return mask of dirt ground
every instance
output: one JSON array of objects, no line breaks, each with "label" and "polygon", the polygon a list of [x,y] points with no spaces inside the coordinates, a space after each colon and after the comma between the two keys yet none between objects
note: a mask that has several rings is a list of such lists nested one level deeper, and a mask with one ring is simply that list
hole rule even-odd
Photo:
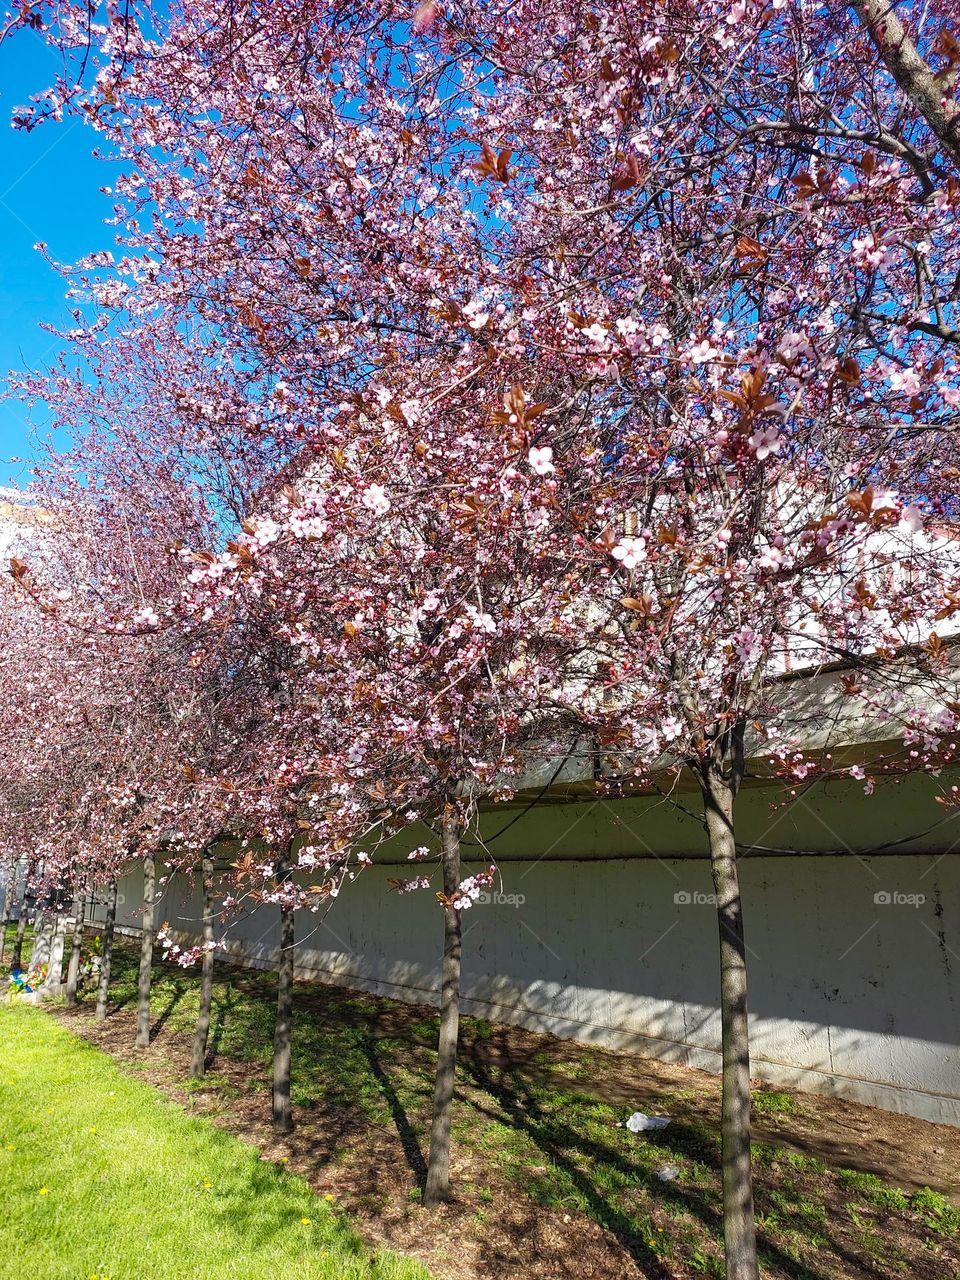
[{"label": "dirt ground", "polygon": [[[625,1054],[602,1052],[517,1028],[488,1026],[480,1036],[466,1023],[460,1053],[468,1080],[457,1097],[471,1106],[465,1123],[499,1133],[505,1121],[534,1135],[539,1153],[526,1168],[532,1187],[560,1161],[581,1193],[571,1206],[539,1203],[489,1142],[454,1141],[451,1169],[457,1201],[428,1216],[420,1207],[417,1188],[423,1173],[422,1123],[415,1129],[396,1094],[390,1070],[373,1065],[392,1119],[386,1124],[363,1121],[352,1108],[314,1103],[297,1109],[295,1134],[280,1141],[272,1133],[266,1063],[217,1055],[208,1084],[187,1084],[190,1038],[161,1018],[149,1051],[133,1050],[134,1013],[127,1004],[98,1026],[88,1005],[54,1014],[191,1111],[208,1114],[216,1124],[260,1148],[262,1159],[283,1163],[306,1178],[320,1194],[331,1193],[367,1241],[420,1256],[439,1280],[610,1280],[683,1280],[720,1273],[717,1211],[680,1182],[670,1183],[666,1218],[652,1199],[649,1232],[662,1232],[692,1219],[704,1238],[703,1248],[665,1259],[655,1250],[656,1239],[638,1240],[635,1225],[598,1189],[589,1164],[550,1139],[555,1130],[536,1112],[543,1085],[610,1103],[624,1117],[634,1110],[660,1111],[666,1098],[677,1131],[718,1128],[719,1080],[710,1074]],[[855,1203],[831,1171],[839,1168],[873,1174],[906,1193],[928,1186],[960,1206],[960,1131],[836,1099],[796,1093],[786,1112],[756,1115],[754,1141],[769,1145],[770,1157],[756,1168],[758,1202],[796,1184],[794,1169],[800,1167],[805,1194],[819,1216],[813,1240],[824,1242],[808,1257],[768,1246],[768,1275],[796,1280],[869,1280],[906,1275],[916,1280],[960,1279],[960,1242],[954,1234],[931,1235],[908,1214],[889,1214],[882,1203]],[[365,1026],[377,1037],[395,1042],[436,1011],[366,998]],[[298,1018],[314,1006],[317,1017],[327,1017],[332,989],[311,987],[298,990]]]}]

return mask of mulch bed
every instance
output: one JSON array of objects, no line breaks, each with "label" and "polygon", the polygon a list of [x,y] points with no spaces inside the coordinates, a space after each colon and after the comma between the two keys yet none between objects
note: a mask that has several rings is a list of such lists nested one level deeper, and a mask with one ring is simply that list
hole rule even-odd
[{"label": "mulch bed", "polygon": [[[306,1178],[319,1194],[332,1194],[367,1242],[420,1256],[438,1280],[625,1280],[686,1280],[715,1272],[717,1249],[705,1230],[704,1258],[694,1267],[674,1259],[664,1263],[628,1236],[578,1211],[538,1204],[497,1161],[454,1141],[451,1169],[457,1200],[428,1215],[416,1198],[423,1157],[418,1139],[400,1110],[391,1124],[379,1125],[335,1104],[297,1108],[295,1134],[281,1140],[271,1132],[269,1079],[262,1063],[217,1056],[209,1086],[185,1085],[190,1059],[190,1037],[162,1024],[147,1052],[133,1049],[135,1015],[129,1006],[114,1011],[104,1024],[96,1024],[90,1004],[76,1010],[56,1009],[53,1014],[189,1110],[208,1115],[215,1124],[259,1148],[263,1159],[279,1162]],[[602,1052],[517,1028],[500,1026],[473,1036],[469,1020],[463,1029],[462,1059],[476,1081],[506,1069],[519,1080],[534,1080],[608,1101],[626,1114],[635,1109],[656,1111],[668,1095],[672,1118],[718,1127],[720,1081],[707,1073],[624,1054]],[[960,1205],[960,1134],[958,1130],[832,1098],[797,1093],[791,1112],[756,1117],[755,1140],[824,1161],[827,1165],[875,1173],[906,1192],[928,1185]],[[902,1262],[885,1263],[883,1250],[862,1256],[847,1214],[848,1196],[826,1175],[816,1189],[826,1207],[831,1246],[803,1266],[783,1254],[772,1274],[798,1280],[871,1280],[904,1275]],[[919,1230],[915,1238],[876,1209],[872,1219],[885,1241],[911,1262],[911,1280],[945,1280],[960,1275],[960,1244],[956,1237],[931,1243]],[[375,1035],[397,1038],[436,1011],[373,999]],[[298,988],[298,1009],[324,1009],[326,987]],[[581,1054],[589,1055],[589,1079],[577,1068]],[[758,1183],[777,1175],[758,1167]],[[242,988],[245,978],[238,972],[233,984]]]}]

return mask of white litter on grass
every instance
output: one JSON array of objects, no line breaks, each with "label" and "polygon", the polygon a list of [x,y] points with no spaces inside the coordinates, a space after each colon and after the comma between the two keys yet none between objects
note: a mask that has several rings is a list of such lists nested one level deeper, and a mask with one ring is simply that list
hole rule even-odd
[{"label": "white litter on grass", "polygon": [[678,1166],[672,1165],[665,1165],[657,1172],[658,1179],[662,1182],[669,1182],[675,1180],[678,1176],[680,1171]]},{"label": "white litter on grass", "polygon": [[626,1128],[634,1133],[664,1129],[670,1122],[669,1117],[659,1116],[649,1116],[639,1111],[632,1114],[626,1121]]}]

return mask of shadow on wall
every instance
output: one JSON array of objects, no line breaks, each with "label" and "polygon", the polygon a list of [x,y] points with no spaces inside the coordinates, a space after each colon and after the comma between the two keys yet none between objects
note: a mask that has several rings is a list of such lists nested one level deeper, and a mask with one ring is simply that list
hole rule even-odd
[{"label": "shadow on wall", "polygon": [[[960,1018],[957,976],[960,971],[960,860],[953,856],[902,855],[868,858],[844,855],[749,858],[741,863],[750,972],[754,1072],[772,1081],[854,1096],[893,1109],[960,1124],[960,1060],[953,1040]],[[702,859],[639,857],[503,863],[503,883],[464,914],[464,987],[468,1011],[573,1038],[717,1070],[720,1037],[715,913],[708,864]],[[443,921],[430,891],[397,898],[387,883],[395,866],[366,869],[324,913],[298,912],[297,974],[415,1002],[434,1000]],[[279,913],[261,906],[228,926],[225,948],[232,959],[262,968],[276,966]],[[181,876],[166,885],[158,916],[184,937],[197,936],[200,915],[199,891]],[[139,868],[122,883],[121,923],[138,925]],[[541,815],[551,830],[557,811],[535,811],[524,817],[530,846],[546,849],[546,832],[534,832]],[[868,1095],[856,1091],[857,1082],[878,1087]],[[524,846],[514,831],[514,851]]]}]

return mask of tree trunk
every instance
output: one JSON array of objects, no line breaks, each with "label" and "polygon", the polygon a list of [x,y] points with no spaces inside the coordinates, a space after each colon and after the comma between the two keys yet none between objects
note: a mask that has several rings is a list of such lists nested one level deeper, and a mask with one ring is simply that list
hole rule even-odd
[{"label": "tree trunk", "polygon": [[138,984],[138,1014],[135,1046],[141,1050],[150,1046],[150,1003],[152,972],[152,962],[155,922],[156,865],[153,854],[147,854],[143,860],[143,907],[141,951]]},{"label": "tree trunk", "polygon": [[[460,912],[448,904],[444,906],[444,945],[441,976],[441,1003],[438,1057],[427,1173],[423,1197],[424,1206],[431,1208],[450,1198],[449,1167],[451,1123],[459,1029],[462,934]],[[444,892],[447,899],[453,898],[460,883],[460,833],[458,816],[453,803],[447,803],[442,820],[442,860]]]},{"label": "tree trunk", "polygon": [[0,965],[4,962],[7,923],[11,920],[11,899],[15,890],[15,867],[11,864],[6,874],[3,889],[3,903],[2,920],[0,920]]},{"label": "tree trunk", "polygon": [[106,1019],[108,995],[111,969],[117,902],[117,882],[115,878],[110,882],[106,916],[103,933],[103,945],[96,1011],[96,1021],[101,1022]]},{"label": "tree trunk", "polygon": [[[282,906],[280,912],[280,954],[278,970],[278,991],[274,1046],[272,1111],[274,1131],[284,1134],[292,1132],[294,1126],[291,1105],[291,1031],[292,1025],[295,930],[295,913],[292,907]],[[291,860],[289,853],[281,860],[278,870],[281,883],[289,878]]]},{"label": "tree trunk", "polygon": [[86,908],[86,895],[81,894],[78,901],[74,923],[71,952],[68,966],[66,988],[67,1005],[76,1007],[81,957],[84,921]]},{"label": "tree trunk", "polygon": [[202,961],[199,1011],[193,1046],[190,1074],[194,1078],[200,1078],[204,1075],[212,1005],[214,973],[214,857],[210,850],[204,852],[202,859],[203,910],[202,935],[204,946]]},{"label": "tree trunk", "polygon": [[750,1076],[746,957],[734,825],[734,805],[743,770],[742,730],[731,735],[732,741],[713,753],[702,769],[701,781],[719,925],[721,980],[722,1072],[721,1153],[726,1280],[759,1280],[751,1167]]},{"label": "tree trunk", "polygon": [[[16,933],[13,947],[11,969],[22,969],[22,954],[26,925],[26,905],[24,896],[20,902]],[[59,974],[57,978],[59,983]]]}]

